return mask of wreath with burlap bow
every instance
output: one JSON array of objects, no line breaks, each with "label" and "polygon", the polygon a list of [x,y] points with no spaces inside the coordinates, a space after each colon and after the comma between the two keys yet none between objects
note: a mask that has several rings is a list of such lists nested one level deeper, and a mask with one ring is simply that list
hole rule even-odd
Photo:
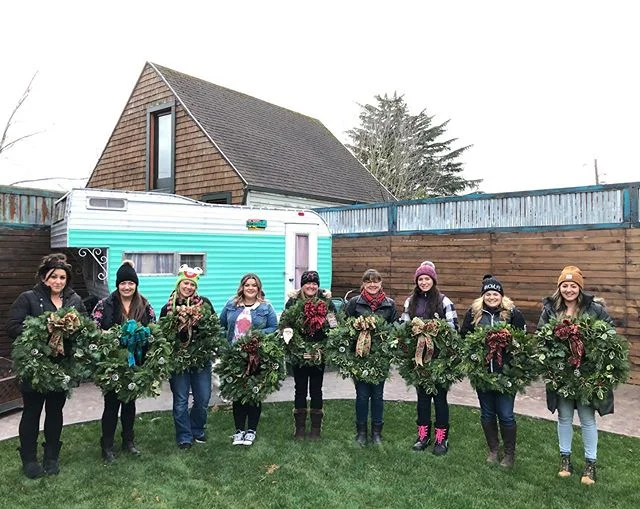
[{"label": "wreath with burlap bow", "polygon": [[221,335],[222,329],[217,316],[212,310],[211,306],[204,301],[189,305],[177,305],[175,311],[159,319],[158,326],[173,348],[173,354],[170,361],[170,372],[179,374],[192,369],[201,369],[209,361],[213,361],[218,355],[221,348],[226,345],[226,340]]},{"label": "wreath with burlap bow", "polygon": [[392,345],[394,349],[394,362],[397,366],[399,373],[407,384],[424,389],[427,394],[436,394],[441,387],[448,391],[452,384],[462,379],[463,375],[461,369],[460,338],[445,319],[430,319],[426,320],[416,317],[410,321],[396,325],[392,333],[393,338]]},{"label": "wreath with burlap bow", "polygon": [[12,355],[15,370],[20,380],[37,392],[45,393],[53,391],[67,391],[89,377],[90,373],[81,363],[75,362],[79,343],[85,337],[92,337],[100,335],[95,323],[87,317],[78,313],[75,308],[62,308],[54,312],[47,312],[36,317],[27,317],[24,323],[23,331],[13,344]]},{"label": "wreath with burlap bow", "polygon": [[[500,324],[490,327],[478,327],[464,338],[462,346],[462,355],[463,361],[461,367],[474,389],[484,391],[494,391],[507,394],[514,394],[524,391],[527,386],[539,376],[540,372],[537,343],[534,337],[521,330],[505,324]],[[494,367],[492,372],[490,366]]]},{"label": "wreath with burlap bow", "polygon": [[330,328],[328,317],[330,312],[328,301],[318,297],[310,299],[299,299],[291,306],[283,311],[279,320],[280,334],[284,342],[288,361],[297,366],[310,366],[319,365],[325,362],[323,353],[326,335]]},{"label": "wreath with burlap bow", "polygon": [[377,315],[368,315],[348,318],[342,326],[331,330],[328,334],[326,351],[330,363],[338,368],[342,378],[351,378],[368,383],[377,384],[389,377],[390,365],[393,355],[390,336],[392,325],[388,324],[383,318]]},{"label": "wreath with burlap bow", "polygon": [[282,381],[286,378],[285,355],[282,343],[276,334],[265,334],[258,330],[252,329],[234,343],[223,348],[220,355],[220,362],[216,369],[220,379],[220,393],[223,398],[244,403],[257,403],[263,401],[267,396],[280,388]]},{"label": "wreath with burlap bow", "polygon": [[102,389],[103,393],[114,391],[121,402],[128,402],[141,397],[150,396],[155,397],[160,395],[162,382],[170,376],[170,360],[172,356],[172,345],[162,334],[161,328],[154,324],[144,326],[134,320],[130,320],[121,325],[117,325],[95,337],[87,337],[80,343],[75,355],[92,373],[93,382]]},{"label": "wreath with burlap bow", "polygon": [[627,340],[617,333],[614,326],[606,322],[587,315],[575,319],[552,320],[538,331],[536,335],[539,342],[540,352],[538,358],[542,368],[542,375],[547,388],[552,391],[557,392],[566,398],[578,400],[583,404],[597,407],[616,386],[627,381],[629,376],[629,349]]}]

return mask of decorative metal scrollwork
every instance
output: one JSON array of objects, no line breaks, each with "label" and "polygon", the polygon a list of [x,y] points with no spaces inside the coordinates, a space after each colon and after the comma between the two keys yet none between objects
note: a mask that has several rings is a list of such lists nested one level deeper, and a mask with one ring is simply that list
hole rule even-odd
[{"label": "decorative metal scrollwork", "polygon": [[107,256],[103,254],[103,248],[80,248],[78,251],[78,255],[83,258],[89,255],[97,262],[101,269],[98,273],[97,276],[100,281],[106,281],[107,277]]}]

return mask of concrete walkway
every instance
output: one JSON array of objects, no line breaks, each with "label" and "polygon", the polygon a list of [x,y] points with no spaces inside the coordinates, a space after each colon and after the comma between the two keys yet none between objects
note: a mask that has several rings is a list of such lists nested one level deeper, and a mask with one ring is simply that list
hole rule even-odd
[{"label": "concrete walkway", "polygon": [[[640,438],[640,385],[623,385],[615,391],[615,413],[601,418],[596,413],[598,429],[611,432]],[[75,423],[100,419],[103,407],[103,399],[99,389],[90,383],[75,389],[65,406],[64,413],[65,425]],[[515,409],[516,413],[555,421],[558,414],[551,414],[546,407],[544,385],[539,383],[529,387],[526,394],[519,394],[516,399]],[[326,372],[324,383],[324,395],[326,399],[355,399],[355,391],[351,380],[344,380],[335,372]],[[400,376],[395,372],[385,386],[385,401],[416,401],[415,389],[407,386]],[[168,411],[172,409],[172,396],[169,386],[165,382],[161,395],[157,398],[145,398],[137,401],[137,412]],[[478,407],[477,396],[466,379],[452,387],[448,399],[450,404]],[[17,435],[21,411],[16,411],[0,417],[0,441]],[[269,397],[266,402],[293,401],[293,377],[288,377],[284,382],[281,390]],[[214,381],[214,388],[211,405],[215,405],[220,403]],[[577,415],[574,422],[578,424]]]}]

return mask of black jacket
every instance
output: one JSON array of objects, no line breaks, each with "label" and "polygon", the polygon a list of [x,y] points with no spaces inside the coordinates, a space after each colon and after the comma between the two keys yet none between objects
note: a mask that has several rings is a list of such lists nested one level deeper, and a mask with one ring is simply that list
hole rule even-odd
[{"label": "black jacket", "polygon": [[[41,282],[36,285],[31,289],[20,294],[10,307],[7,328],[8,336],[12,339],[16,339],[21,333],[23,329],[23,323],[25,319],[30,316],[39,316],[47,311],[55,312],[57,309],[51,300],[51,295],[50,288]],[[64,287],[62,294],[62,307],[73,307],[83,314],[87,314],[85,307],[79,295],[74,292],[70,287]]]},{"label": "black jacket", "polygon": [[[303,340],[310,342],[320,342],[326,339],[326,329],[320,329],[312,336],[303,335]],[[335,313],[337,312],[334,304],[331,300],[324,297],[326,291],[320,288],[318,291],[317,297],[321,299],[326,303],[327,307],[329,313]],[[296,304],[300,298],[301,292],[300,292],[295,296],[293,296],[288,299],[285,305],[285,310]]]},{"label": "black jacket", "polygon": [[[117,289],[107,297],[99,302],[93,311],[93,318],[101,329],[107,330],[113,326],[118,325],[123,323],[123,317]],[[143,326],[148,326],[150,322],[155,322],[155,316],[153,310],[147,300],[143,298],[145,309],[145,313],[140,322]]]},{"label": "black jacket", "polygon": [[388,323],[392,323],[398,320],[400,316],[396,308],[394,301],[388,297],[386,297],[374,313],[368,304],[361,295],[357,295],[349,300],[345,308],[345,312],[348,317],[352,317],[365,316],[375,314],[384,318]]},{"label": "black jacket", "polygon": [[[583,313],[596,318],[607,322],[613,324],[613,321],[603,305],[595,301],[594,296],[583,292],[584,302],[584,309]],[[556,317],[556,312],[553,306],[553,302],[551,297],[546,297],[543,301],[543,310],[538,323],[538,329],[547,324],[551,319]],[[613,391],[609,391],[605,396],[605,398],[594,406],[601,416],[614,413],[614,396]],[[557,410],[558,402],[558,393],[547,389],[546,392],[547,408],[553,413]]]}]

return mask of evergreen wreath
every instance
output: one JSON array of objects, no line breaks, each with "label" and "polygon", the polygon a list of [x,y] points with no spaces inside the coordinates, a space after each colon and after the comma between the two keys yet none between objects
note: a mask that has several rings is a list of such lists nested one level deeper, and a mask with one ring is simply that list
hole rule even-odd
[{"label": "evergreen wreath", "polygon": [[462,359],[460,351],[461,343],[459,336],[444,319],[432,319],[426,320],[416,317],[410,321],[400,324],[396,324],[393,331],[394,362],[397,366],[399,373],[408,385],[422,388],[428,394],[437,394],[440,387],[449,390],[453,383],[462,379],[461,363]]},{"label": "evergreen wreath", "polygon": [[[324,299],[315,297],[311,299],[299,299],[291,306],[283,311],[279,320],[280,333],[285,339],[285,349],[288,361],[297,366],[315,366],[323,364],[325,360],[323,357],[324,341],[307,340],[307,338],[314,338],[320,331],[329,332],[329,324],[327,317],[329,313],[329,303]],[[292,330],[291,336],[287,344],[286,328]]]},{"label": "evergreen wreath", "polygon": [[128,321],[102,332],[99,337],[86,337],[81,345],[81,356],[76,351],[76,358],[82,359],[83,363],[92,371],[94,383],[100,387],[103,393],[114,391],[119,400],[126,403],[140,397],[151,396],[155,397],[160,395],[162,382],[170,375],[170,361],[172,354],[171,344],[163,335],[157,325],[151,323],[148,328],[133,320]]},{"label": "evergreen wreath", "polygon": [[267,396],[280,388],[282,380],[286,379],[285,354],[282,343],[276,334],[264,334],[261,330],[252,329],[233,344],[229,344],[221,351],[220,362],[216,370],[220,378],[220,393],[223,398],[245,404],[250,403],[255,404],[264,400]]},{"label": "evergreen wreath", "polygon": [[226,344],[226,340],[221,336],[222,330],[218,317],[213,311],[210,305],[200,300],[197,304],[176,306],[175,312],[170,313],[159,319],[158,326],[164,336],[173,347],[173,354],[170,360],[169,369],[171,373],[179,374],[192,369],[202,369],[208,361],[212,361],[218,356],[220,348]]},{"label": "evergreen wreath", "polygon": [[393,348],[391,344],[390,333],[392,326],[378,315],[371,315],[348,318],[342,326],[331,330],[328,334],[326,351],[330,363],[337,367],[343,378],[350,378],[367,383],[378,384],[389,377],[390,365],[393,355]]},{"label": "evergreen wreath", "polygon": [[605,321],[596,319],[588,315],[584,315],[576,319],[551,320],[537,332],[540,350],[539,361],[542,365],[544,382],[549,390],[557,392],[565,398],[577,400],[582,404],[598,407],[613,388],[622,383],[626,382],[629,376],[629,349],[627,340],[617,333],[613,325]]},{"label": "evergreen wreath", "polygon": [[14,367],[20,381],[31,385],[34,391],[42,393],[62,391],[68,391],[90,376],[90,372],[80,363],[76,362],[76,358],[82,338],[99,336],[100,332],[93,321],[80,313],[74,308],[62,308],[54,312],[46,312],[38,316],[26,317],[21,335],[13,343],[12,356]]},{"label": "evergreen wreath", "polygon": [[[482,391],[496,391],[501,393],[514,395],[518,392],[523,392],[527,386],[539,376],[540,372],[537,344],[535,338],[524,331],[506,324],[498,324],[490,327],[476,327],[475,331],[467,335],[464,339],[462,347],[462,368],[474,389]],[[489,372],[487,364],[491,359],[502,371]]]}]

